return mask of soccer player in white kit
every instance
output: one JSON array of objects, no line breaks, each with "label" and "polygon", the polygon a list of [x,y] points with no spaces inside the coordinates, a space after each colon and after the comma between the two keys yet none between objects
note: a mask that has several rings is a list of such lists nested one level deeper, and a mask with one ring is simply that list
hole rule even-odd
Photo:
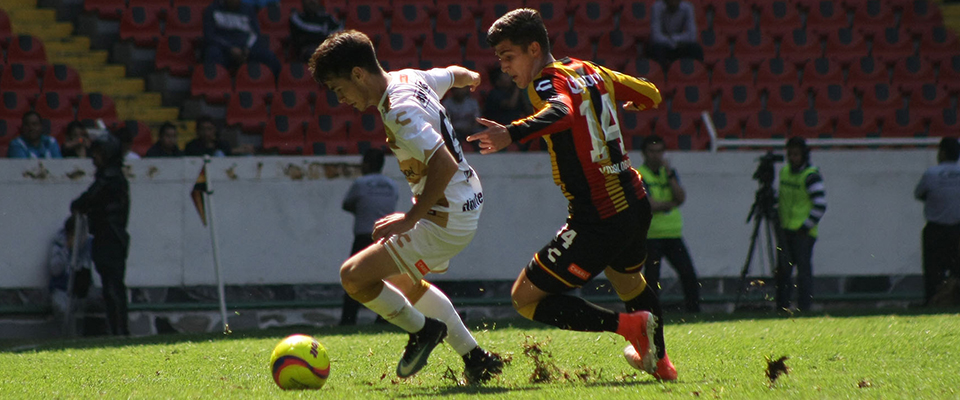
[{"label": "soccer player in white kit", "polygon": [[466,379],[470,383],[480,383],[501,372],[503,363],[499,357],[482,349],[461,321],[448,296],[422,279],[426,273],[445,273],[451,259],[470,243],[476,231],[483,201],[480,181],[463,156],[458,140],[439,100],[452,87],[478,87],[481,75],[462,67],[453,66],[425,71],[409,69],[387,72],[379,65],[372,42],[364,33],[348,30],[331,35],[317,49],[308,64],[313,78],[334,92],[341,103],[346,103],[361,111],[376,105],[382,116],[389,146],[393,151],[414,195],[414,204],[410,210],[388,215],[376,222],[373,231],[374,244],[349,258],[341,267],[341,283],[348,295],[411,335],[397,369],[397,376],[409,377],[425,366],[430,353],[444,339],[464,358]]}]

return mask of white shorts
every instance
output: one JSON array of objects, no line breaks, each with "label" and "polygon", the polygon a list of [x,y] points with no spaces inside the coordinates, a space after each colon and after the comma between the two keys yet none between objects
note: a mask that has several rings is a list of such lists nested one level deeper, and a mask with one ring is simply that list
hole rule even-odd
[{"label": "white shorts", "polygon": [[[402,273],[406,273],[415,281],[419,281],[426,273],[445,273],[449,266],[449,260],[463,250],[472,240],[476,232],[476,228],[462,229],[441,227],[427,218],[419,220],[414,228],[402,234],[393,236],[381,243],[395,262]],[[451,214],[451,218],[461,219],[466,218],[479,219],[479,209],[472,212]]]}]

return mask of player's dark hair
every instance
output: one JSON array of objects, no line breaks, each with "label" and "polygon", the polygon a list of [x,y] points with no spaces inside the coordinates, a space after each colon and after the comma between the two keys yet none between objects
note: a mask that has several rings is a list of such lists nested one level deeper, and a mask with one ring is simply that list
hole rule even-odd
[{"label": "player's dark hair", "polygon": [[946,161],[952,161],[956,162],[960,157],[960,142],[955,138],[947,137],[943,137],[939,145],[939,151],[943,152],[943,155]]},{"label": "player's dark hair", "polygon": [[520,8],[504,14],[491,25],[487,33],[487,42],[492,48],[505,40],[510,40],[513,44],[518,45],[525,51],[530,44],[534,42],[539,43],[544,53],[550,53],[551,49],[547,30],[540,15],[536,10],[528,8]]},{"label": "player's dark hair", "polygon": [[310,58],[308,66],[314,80],[321,84],[333,78],[348,78],[354,67],[359,67],[371,73],[376,73],[383,70],[377,59],[373,43],[365,34],[354,30],[344,30],[330,36],[321,43]]},{"label": "player's dark hair", "polygon": [[645,138],[642,142],[640,147],[641,151],[645,151],[651,145],[664,143],[664,139],[656,134],[651,134]]},{"label": "player's dark hair", "polygon": [[41,121],[41,123],[43,119],[41,115],[37,112],[33,110],[31,110],[24,113],[21,118],[21,126],[25,125],[26,121],[26,120],[29,116],[34,115],[38,117]]},{"label": "player's dark hair", "polygon": [[177,129],[175,125],[168,121],[165,121],[161,126],[158,131],[158,136],[162,136],[165,130],[169,129],[173,129],[176,133],[176,129]]},{"label": "player's dark hair", "polygon": [[810,150],[806,143],[805,139],[802,137],[796,136],[789,139],[786,144],[787,148],[795,147],[801,150],[803,162],[805,164],[809,163],[810,159]]},{"label": "player's dark hair", "polygon": [[65,131],[68,138],[69,136],[74,130],[78,128],[85,129],[84,125],[79,121],[75,120],[70,122],[67,126]]},{"label": "player's dark hair", "polygon": [[380,148],[372,147],[363,152],[363,173],[376,172],[381,172],[385,161],[385,153]]},{"label": "player's dark hair", "polygon": [[65,233],[70,234],[74,233],[76,220],[74,216],[72,215],[65,220],[64,225]]}]

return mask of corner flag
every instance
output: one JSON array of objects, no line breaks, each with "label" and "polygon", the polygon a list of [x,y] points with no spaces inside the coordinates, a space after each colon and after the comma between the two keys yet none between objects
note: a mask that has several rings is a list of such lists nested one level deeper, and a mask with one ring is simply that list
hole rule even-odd
[{"label": "corner flag", "polygon": [[206,163],[204,163],[193,188],[190,194],[194,204],[201,219],[204,226],[207,226],[207,221],[204,202],[203,195],[207,190],[206,172],[205,171]]}]

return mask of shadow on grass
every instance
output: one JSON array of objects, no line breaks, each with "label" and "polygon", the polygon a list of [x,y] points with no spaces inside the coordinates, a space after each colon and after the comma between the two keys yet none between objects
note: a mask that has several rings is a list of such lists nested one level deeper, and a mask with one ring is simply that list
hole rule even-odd
[{"label": "shadow on grass", "polygon": [[[252,330],[235,331],[230,334],[216,333],[193,333],[167,334],[139,337],[118,338],[110,337],[95,337],[68,339],[56,338],[37,340],[12,340],[0,341],[0,352],[7,353],[75,349],[119,347],[146,345],[171,344],[217,340],[237,340],[274,338],[278,340],[290,334],[299,333],[314,335],[373,335],[388,332],[393,332],[400,335],[404,332],[390,324],[370,324],[354,326],[297,326]],[[855,308],[805,313],[780,313],[773,311],[757,311],[726,313],[676,313],[666,315],[667,326],[677,325],[746,320],[784,319],[793,318],[847,318],[890,315],[909,316],[952,314],[960,313],[960,308],[879,308],[873,309]],[[493,321],[466,321],[472,331],[477,332],[488,330],[515,329],[535,331],[557,329],[552,327],[518,317]],[[457,389],[474,390],[467,387]]]},{"label": "shadow on grass", "polygon": [[503,396],[513,393],[530,393],[543,390],[553,385],[581,385],[585,387],[623,387],[662,384],[654,380],[626,380],[610,379],[612,380],[579,382],[560,381],[541,384],[532,383],[521,386],[496,386],[492,385],[476,386],[421,387],[415,388],[408,393],[398,394],[391,388],[378,388],[374,390],[391,394],[397,398],[452,396],[463,395],[472,395],[481,396],[488,395]]}]

